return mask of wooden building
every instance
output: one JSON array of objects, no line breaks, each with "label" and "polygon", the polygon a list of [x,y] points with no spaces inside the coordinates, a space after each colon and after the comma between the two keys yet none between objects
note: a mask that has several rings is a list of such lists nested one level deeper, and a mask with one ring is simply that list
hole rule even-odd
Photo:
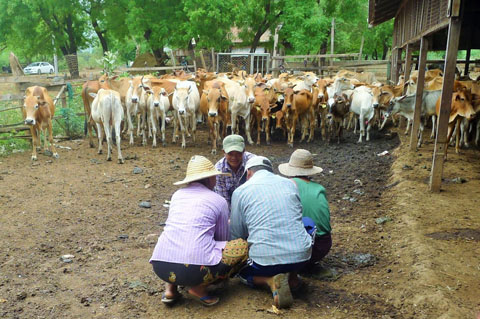
[{"label": "wooden building", "polygon": [[429,50],[434,51],[445,50],[444,71],[444,78],[442,90],[440,114],[439,114],[430,180],[430,189],[436,192],[440,191],[442,177],[449,116],[457,59],[458,50],[467,50],[465,70],[468,74],[471,49],[480,49],[480,24],[476,19],[480,18],[480,0],[369,0],[369,23],[374,26],[394,18],[394,24],[392,54],[392,81],[396,83],[398,79],[402,64],[402,53],[405,52],[405,78],[409,78],[412,62],[412,52],[419,50],[418,73],[414,123],[412,130],[410,146],[413,151],[417,143],[417,133],[419,129],[421,102],[423,92],[427,53]]}]

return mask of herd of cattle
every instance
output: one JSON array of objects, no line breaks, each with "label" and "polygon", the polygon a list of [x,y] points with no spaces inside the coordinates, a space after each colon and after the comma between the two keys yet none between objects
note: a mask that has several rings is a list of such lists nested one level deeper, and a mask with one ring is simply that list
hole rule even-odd
[{"label": "herd of cattle", "polygon": [[[256,131],[256,143],[260,145],[261,133],[265,134],[266,143],[270,144],[272,130],[282,129],[289,146],[293,146],[297,123],[301,132],[300,142],[308,137],[307,142],[313,141],[315,129],[319,125],[323,140],[334,138],[340,143],[343,128],[349,129],[353,126],[355,134],[359,123],[359,143],[365,137],[368,142],[371,126],[377,126],[381,131],[388,119],[395,120],[395,114],[408,118],[406,134],[414,114],[417,73],[413,72],[409,79],[400,78],[398,85],[385,85],[376,81],[374,73],[359,73],[343,70],[331,78],[321,78],[311,72],[294,75],[285,73],[274,79],[271,75],[247,75],[245,71],[218,74],[199,69],[194,75],[180,71],[158,77],[148,75],[129,78],[120,78],[103,75],[96,81],[86,81],[82,88],[82,98],[84,103],[90,146],[94,147],[92,129],[96,131],[99,145],[98,153],[102,153],[103,129],[108,145],[107,160],[111,160],[112,132],[115,132],[119,163],[123,163],[120,146],[122,122],[130,144],[134,143],[134,123],[136,118],[137,135],[142,137],[142,144],[147,145],[147,136],[152,139],[152,146],[157,147],[157,131],[161,132],[162,143],[165,147],[165,127],[170,118],[167,113],[173,113],[173,143],[181,136],[181,147],[186,148],[185,135],[191,136],[195,144],[196,124],[205,120],[209,127],[209,140],[212,144],[212,153],[216,153],[217,143],[227,132],[228,125],[232,132],[239,133],[240,122],[244,124],[246,138],[249,144],[254,144],[250,132]],[[455,129],[457,133],[456,149],[460,148],[460,142],[468,143],[469,134],[475,114],[480,111],[480,85],[473,81],[455,81],[449,124],[449,139]],[[53,104],[45,88],[32,87],[27,89],[23,112],[26,124],[32,127],[33,148],[32,159],[36,159],[35,145],[37,138],[35,130],[48,128],[53,155],[58,156],[53,146],[51,132],[51,121],[54,111]],[[439,107],[443,79],[441,70],[428,70],[425,75],[425,89],[422,99],[422,114],[425,122],[430,115],[434,128]],[[475,144],[480,144],[480,121],[477,121]],[[421,123],[418,147],[422,142],[423,123]]]}]

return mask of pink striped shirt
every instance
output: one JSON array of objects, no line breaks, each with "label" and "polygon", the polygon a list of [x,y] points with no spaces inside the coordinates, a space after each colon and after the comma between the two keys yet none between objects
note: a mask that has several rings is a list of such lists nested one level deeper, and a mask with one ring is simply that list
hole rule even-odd
[{"label": "pink striped shirt", "polygon": [[217,265],[221,260],[223,250],[229,237],[228,218],[229,214],[228,205],[225,199],[200,183],[193,182],[183,188],[176,191],[172,197],[168,216],[165,227],[159,238],[150,261],[163,261],[167,262],[210,266]]}]

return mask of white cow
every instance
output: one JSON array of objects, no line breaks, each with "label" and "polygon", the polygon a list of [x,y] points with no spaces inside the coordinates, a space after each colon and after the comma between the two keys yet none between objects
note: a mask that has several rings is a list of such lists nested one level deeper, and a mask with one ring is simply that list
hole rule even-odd
[{"label": "white cow", "polygon": [[170,110],[171,106],[168,94],[164,88],[159,86],[152,86],[147,89],[148,97],[147,101],[148,109],[148,115],[151,121],[151,125],[153,132],[153,138],[152,147],[156,147],[157,143],[156,139],[157,129],[159,125],[159,118],[162,124],[160,129],[162,134],[162,145],[166,147],[165,133],[166,113]]},{"label": "white cow", "polygon": [[133,126],[131,116],[141,115],[137,122],[137,136],[142,135],[142,145],[146,145],[146,137],[145,130],[146,126],[147,104],[147,95],[144,89],[144,81],[143,77],[138,76],[129,81],[130,85],[126,94],[126,108],[128,127],[128,133],[130,137],[129,143],[132,145],[134,144],[133,133]]},{"label": "white cow", "polygon": [[311,72],[304,72],[304,74],[290,81],[291,83],[296,85],[295,86],[294,88],[297,92],[297,90],[306,90],[312,92],[312,87],[319,79],[317,75],[315,73]]},{"label": "white cow", "polygon": [[[237,118],[238,116],[242,117],[245,121],[245,128],[248,142],[251,146],[253,143],[250,132],[250,118],[251,104],[247,102],[247,95],[246,91],[247,89],[245,85],[241,85],[235,81],[226,78],[220,77],[217,79],[225,84],[225,88],[229,97],[228,111],[231,113],[232,130],[233,134],[237,132]],[[255,101],[255,98],[252,100]]]},{"label": "white cow", "polygon": [[188,135],[188,127],[191,126],[192,132],[193,142],[196,143],[196,118],[199,111],[200,97],[196,83],[192,81],[182,81],[178,82],[174,91],[172,100],[174,113],[174,128],[175,132],[173,137],[173,141],[175,144],[178,133],[178,124],[182,133],[182,148],[186,148],[185,135],[186,130]]},{"label": "white cow", "polygon": [[364,86],[360,86],[353,90],[351,97],[350,111],[356,114],[358,118],[360,125],[360,134],[359,138],[358,143],[362,143],[362,138],[365,134],[365,121],[368,121],[367,128],[366,137],[366,141],[369,141],[369,133],[371,126],[371,121],[375,113],[373,105],[373,94],[370,88]]},{"label": "white cow", "polygon": [[107,153],[107,161],[111,161],[112,139],[111,133],[112,124],[115,130],[117,147],[118,153],[118,163],[123,164],[124,160],[121,153],[121,140],[120,135],[121,123],[124,117],[124,113],[119,93],[113,90],[100,89],[97,93],[89,93],[94,99],[92,103],[91,115],[97,126],[99,145],[98,154],[102,154],[102,144],[103,140],[102,131],[102,124],[106,136],[108,152]]}]

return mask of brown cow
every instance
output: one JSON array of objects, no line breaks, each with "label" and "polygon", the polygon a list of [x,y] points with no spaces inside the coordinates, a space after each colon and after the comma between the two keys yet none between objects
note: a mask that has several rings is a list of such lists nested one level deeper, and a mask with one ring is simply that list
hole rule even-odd
[{"label": "brown cow", "polygon": [[341,140],[344,119],[346,118],[350,111],[350,102],[346,94],[342,93],[341,95],[335,95],[333,98],[333,103],[330,104],[328,108],[328,113],[325,118],[329,121],[330,127],[329,131],[328,140],[330,142],[331,137],[335,132],[338,139],[336,143],[340,143],[340,138]]},{"label": "brown cow", "polygon": [[[462,90],[453,92],[452,101],[449,118],[448,131],[447,141],[451,141],[450,140],[451,136],[452,136],[454,127],[456,126],[456,153],[459,153],[460,141],[460,125],[463,119],[472,120],[475,116],[475,111],[472,105],[472,95],[470,89],[464,89]],[[436,111],[437,115],[439,115],[441,100],[440,96],[436,104]],[[448,142],[446,143],[445,150],[445,160],[447,156]]]},{"label": "brown cow", "polygon": [[312,141],[314,136],[314,129],[315,125],[314,120],[314,112],[312,106],[312,93],[306,90],[296,91],[289,87],[285,91],[285,98],[282,111],[285,115],[285,120],[288,134],[287,143],[290,147],[293,147],[293,142],[297,121],[300,120],[302,125],[302,136],[300,142],[304,140],[307,133],[307,126],[309,122],[310,132],[307,142]]},{"label": "brown cow", "polygon": [[44,149],[47,149],[47,135],[46,128],[48,131],[50,146],[49,150],[50,150],[55,158],[60,158],[53,144],[52,127],[52,121],[55,111],[55,106],[51,97],[50,97],[46,88],[38,86],[27,87],[25,94],[26,94],[22,111],[25,124],[29,126],[32,137],[32,160],[37,160],[37,155],[36,148],[37,146],[41,147],[40,134],[41,130],[44,134]]},{"label": "brown cow", "polygon": [[229,98],[223,82],[214,80],[212,81],[205,82],[205,88],[202,93],[200,101],[200,112],[207,117],[209,128],[209,142],[212,141],[212,154],[216,154],[217,139],[219,139],[219,128],[220,124],[223,124],[222,129],[222,140],[226,134],[226,128],[228,120],[228,110]]},{"label": "brown cow", "polygon": [[270,90],[267,87],[261,86],[255,88],[255,98],[250,110],[254,123],[256,124],[257,136],[257,140],[256,144],[260,146],[261,140],[260,136],[261,132],[265,132],[267,145],[270,145],[271,141],[270,134],[270,121],[271,111],[269,99],[269,95],[268,94]]},{"label": "brown cow", "polygon": [[84,106],[85,120],[85,135],[88,135],[89,139],[89,144],[92,149],[94,147],[92,127],[95,131],[97,136],[98,136],[97,126],[91,117],[91,106],[93,101],[93,97],[88,93],[97,93],[100,88],[100,83],[97,79],[93,81],[87,81],[82,85],[82,89],[81,94]]}]

